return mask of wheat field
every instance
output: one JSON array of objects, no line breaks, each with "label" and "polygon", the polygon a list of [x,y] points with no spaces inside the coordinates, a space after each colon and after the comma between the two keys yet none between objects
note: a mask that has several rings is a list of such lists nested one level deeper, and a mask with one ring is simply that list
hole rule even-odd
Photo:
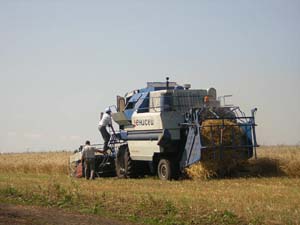
[{"label": "wheat field", "polygon": [[[251,158],[245,166],[247,167],[250,176],[275,176],[300,177],[300,147],[294,146],[265,146],[257,149],[257,159]],[[69,158],[72,153],[70,152],[40,152],[38,153],[21,153],[1,154],[0,157],[1,162],[0,167],[0,172],[34,173],[57,174],[69,174]]]},{"label": "wheat field", "polygon": [[39,152],[35,153],[19,153],[1,154],[0,157],[1,162],[0,167],[0,172],[6,172],[27,173],[34,173],[41,174],[39,173],[54,174],[68,174],[69,166],[69,158],[72,153],[70,152]]},{"label": "wheat field", "polygon": [[187,179],[176,181],[164,182],[155,177],[151,177],[140,179],[99,178],[93,181],[68,177],[68,160],[70,153],[66,152],[7,154],[0,155],[0,201],[15,204],[25,204],[64,208],[85,213],[90,213],[124,220],[139,224],[193,225],[202,224],[300,224],[300,181],[299,177],[300,153],[300,147],[278,146],[274,147],[262,147],[258,149],[258,160],[249,160],[249,165],[254,171],[245,176],[218,179],[196,180]]},{"label": "wheat field", "polygon": [[[274,175],[279,174],[284,176],[295,177],[300,178],[300,146],[273,146],[267,147],[258,148],[258,159],[249,161],[254,165],[261,165],[261,171],[265,173],[269,172]],[[273,171],[272,169],[273,166]]]}]

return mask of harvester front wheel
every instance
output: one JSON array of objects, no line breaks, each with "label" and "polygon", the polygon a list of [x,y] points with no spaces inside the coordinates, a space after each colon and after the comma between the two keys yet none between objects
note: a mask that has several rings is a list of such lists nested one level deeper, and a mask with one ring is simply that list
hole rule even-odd
[{"label": "harvester front wheel", "polygon": [[133,162],[130,156],[129,150],[127,145],[124,145],[119,148],[119,149],[115,162],[116,173],[119,178],[133,178],[137,177],[137,173],[136,169],[134,165],[134,160]]},{"label": "harvester front wheel", "polygon": [[157,170],[159,178],[162,180],[170,180],[175,178],[176,180],[176,173],[175,166],[175,162],[169,159],[161,158],[158,164],[158,170]]}]

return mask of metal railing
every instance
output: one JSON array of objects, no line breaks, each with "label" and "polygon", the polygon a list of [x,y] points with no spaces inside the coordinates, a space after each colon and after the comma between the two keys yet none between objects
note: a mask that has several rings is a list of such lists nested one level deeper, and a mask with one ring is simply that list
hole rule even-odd
[{"label": "metal railing", "polygon": [[[254,152],[255,159],[257,157],[256,150],[257,145],[255,127],[257,126],[255,123],[255,113],[257,109],[254,109],[251,111],[252,115],[247,117],[238,107],[229,107],[228,111],[231,116],[219,116],[217,111],[211,111],[211,109],[203,107],[205,108],[193,109],[188,112],[185,117],[186,122],[181,124],[181,126],[194,127],[196,133],[198,128],[200,133],[204,130],[209,137],[207,141],[200,140],[205,145],[202,145],[201,149],[213,152],[215,160],[217,157],[215,156],[219,155],[219,159],[223,159],[223,151],[226,150],[247,151],[248,158],[252,157]],[[212,123],[204,124],[208,120],[220,121],[216,124]],[[225,129],[226,133],[227,140],[224,139]],[[232,121],[231,123],[227,121]]]}]

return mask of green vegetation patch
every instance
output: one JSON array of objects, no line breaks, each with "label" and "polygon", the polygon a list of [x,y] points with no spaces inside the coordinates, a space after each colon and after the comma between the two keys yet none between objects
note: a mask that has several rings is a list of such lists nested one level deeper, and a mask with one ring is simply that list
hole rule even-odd
[{"label": "green vegetation patch", "polygon": [[[185,202],[181,205],[170,199],[166,196],[163,197],[159,195],[144,193],[145,194],[126,197],[113,192],[95,192],[90,195],[86,195],[86,192],[81,191],[81,187],[80,183],[88,184],[88,181],[84,182],[77,182],[71,179],[66,183],[61,183],[53,181],[51,177],[46,185],[35,184],[24,189],[19,186],[14,186],[13,184],[1,185],[0,192],[0,198],[2,202],[6,202],[18,204],[41,205],[39,206],[56,207],[78,211],[84,213],[100,215],[108,217],[116,217],[120,219],[125,219],[137,223],[154,224],[164,224],[168,225],[183,224],[181,225],[190,224],[243,224],[241,219],[233,213],[228,211],[219,212],[204,206],[200,213],[198,212],[199,208],[188,207]],[[154,182],[158,182],[156,179]]]},{"label": "green vegetation patch", "polygon": [[[66,175],[65,171],[68,161],[68,154],[58,153],[49,153],[29,154],[27,159],[25,154],[0,156],[1,163],[0,168],[0,201],[5,203],[25,204],[68,209],[74,211],[131,221],[140,224],[170,224],[174,225],[201,224],[299,224],[300,218],[300,182],[299,175],[300,149],[281,148],[260,148],[258,154],[260,159],[249,162],[258,175],[242,178],[198,180],[187,180],[164,182],[154,177],[142,179],[129,179],[99,178],[93,181],[71,178]],[[279,176],[277,170],[284,171],[283,175]]]}]

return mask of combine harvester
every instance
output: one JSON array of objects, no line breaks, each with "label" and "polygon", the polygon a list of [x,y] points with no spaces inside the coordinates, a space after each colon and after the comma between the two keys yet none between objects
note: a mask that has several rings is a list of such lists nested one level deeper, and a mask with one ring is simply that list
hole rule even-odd
[{"label": "combine harvester", "polygon": [[[224,174],[227,165],[230,166],[234,162],[246,160],[256,155],[256,147],[255,116],[256,108],[251,111],[251,116],[247,116],[236,106],[221,105],[222,98],[217,98],[216,89],[191,89],[191,85],[185,85],[181,86],[174,82],[169,82],[169,77],[165,82],[148,82],[147,87],[129,92],[123,97],[117,96],[117,107],[111,107],[113,120],[119,125],[119,131],[111,136],[109,153],[105,155],[97,155],[96,161],[97,175],[102,176],[114,176],[132,178],[143,176],[150,173],[158,175],[160,179],[165,180],[177,179],[184,169],[198,162],[212,162],[216,165],[223,165],[218,168],[218,174]],[[70,162],[73,174],[81,158],[81,149],[70,157]]]}]

